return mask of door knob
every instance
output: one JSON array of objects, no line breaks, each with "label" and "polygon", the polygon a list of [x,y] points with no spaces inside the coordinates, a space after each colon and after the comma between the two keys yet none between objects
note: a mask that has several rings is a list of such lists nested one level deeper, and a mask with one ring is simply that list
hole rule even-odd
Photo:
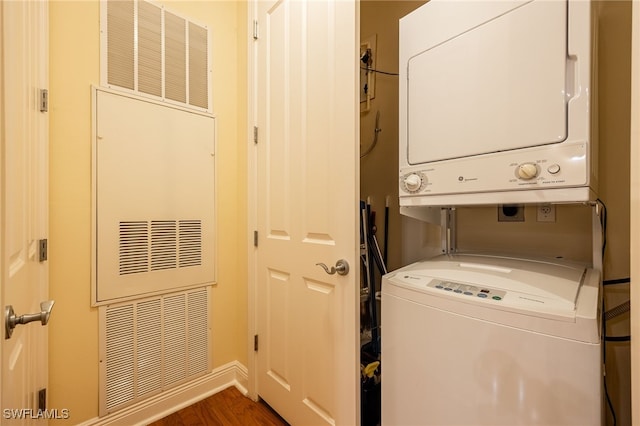
[{"label": "door knob", "polygon": [[336,273],[339,275],[347,275],[349,271],[349,264],[345,259],[341,259],[336,262],[335,267],[328,268],[324,263],[316,263],[317,266],[321,266],[327,274],[332,275]]},{"label": "door knob", "polygon": [[32,314],[24,314],[19,317],[15,315],[12,305],[7,305],[5,308],[5,339],[9,339],[13,333],[13,329],[19,324],[26,324],[35,321],[40,321],[42,325],[46,325],[49,320],[54,302],[55,301],[52,300],[46,301],[40,303],[41,312]]}]

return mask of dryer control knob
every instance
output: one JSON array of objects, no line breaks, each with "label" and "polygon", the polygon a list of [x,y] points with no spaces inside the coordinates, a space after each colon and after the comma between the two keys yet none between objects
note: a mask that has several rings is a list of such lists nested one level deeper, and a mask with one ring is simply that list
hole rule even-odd
[{"label": "dryer control knob", "polygon": [[404,178],[404,184],[407,190],[411,192],[413,192],[419,190],[422,185],[422,179],[418,174],[412,173]]},{"label": "dryer control knob", "polygon": [[523,163],[518,166],[516,172],[517,177],[524,180],[530,180],[534,178],[538,175],[538,169],[535,163]]}]

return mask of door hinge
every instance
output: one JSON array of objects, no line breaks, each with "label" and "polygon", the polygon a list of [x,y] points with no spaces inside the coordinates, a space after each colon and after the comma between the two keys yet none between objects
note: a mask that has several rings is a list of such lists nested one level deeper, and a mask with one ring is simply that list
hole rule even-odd
[{"label": "door hinge", "polygon": [[256,126],[254,126],[253,131],[253,138],[254,144],[257,144],[258,142],[258,127]]},{"label": "door hinge", "polygon": [[46,410],[46,388],[45,388],[38,390],[38,408],[39,412],[42,412]]},{"label": "door hinge", "polygon": [[39,262],[43,262],[47,260],[48,254],[48,240],[46,239],[40,239],[39,242]]},{"label": "door hinge", "polygon": [[258,22],[259,21],[255,20],[253,22],[253,39],[256,40],[258,39]]},{"label": "door hinge", "polygon": [[258,335],[256,335],[258,334],[254,335],[254,351],[258,351]]},{"label": "door hinge", "polygon": [[40,89],[40,100],[39,98],[40,106],[40,112],[48,112],[48,90],[46,89]]},{"label": "door hinge", "polygon": [[253,243],[256,248],[258,245],[258,232],[256,229],[254,232],[254,239]]}]

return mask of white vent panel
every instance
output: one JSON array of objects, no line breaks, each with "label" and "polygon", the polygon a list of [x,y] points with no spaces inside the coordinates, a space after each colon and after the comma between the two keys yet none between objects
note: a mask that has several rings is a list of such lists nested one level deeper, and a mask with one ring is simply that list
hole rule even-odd
[{"label": "white vent panel", "polygon": [[101,4],[101,84],[113,89],[120,89],[199,110],[210,111],[210,100],[211,74],[209,54],[209,30],[207,26],[199,25],[154,3],[143,0],[105,0]]},{"label": "white vent panel", "polygon": [[95,106],[96,122],[94,144],[95,166],[95,248],[96,268],[94,296],[97,304],[202,286],[215,282],[215,254],[216,240],[215,217],[215,119],[210,115],[105,91],[95,90]]},{"label": "white vent panel", "polygon": [[209,291],[206,287],[185,292],[168,294],[112,306],[99,307],[100,327],[100,416],[104,415],[140,401],[145,398],[168,390],[177,385],[205,374],[210,369],[209,330]]},{"label": "white vent panel", "polygon": [[162,270],[197,266],[201,265],[202,257],[202,220],[167,220],[165,221],[140,221],[120,222],[120,241],[119,245],[120,251],[120,275]]}]

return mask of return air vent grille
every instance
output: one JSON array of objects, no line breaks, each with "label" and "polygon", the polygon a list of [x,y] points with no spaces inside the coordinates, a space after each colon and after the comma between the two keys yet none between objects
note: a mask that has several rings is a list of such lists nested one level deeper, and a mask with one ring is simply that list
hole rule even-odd
[{"label": "return air vent grille", "polygon": [[215,162],[215,118],[207,112],[189,110],[112,90],[107,91],[95,88],[93,92],[95,121],[93,143],[95,163],[93,181],[95,195],[92,214],[94,222],[92,256],[95,260],[92,294],[93,303],[98,305],[201,287],[215,282],[217,244]]},{"label": "return air vent grille", "polygon": [[101,358],[100,415],[104,415],[161,392],[206,373],[209,369],[209,333],[208,329],[209,293],[206,287],[189,291],[162,295],[147,299],[129,302],[125,304],[100,307],[100,327],[101,331],[100,348]]},{"label": "return air vent grille", "polygon": [[151,265],[151,270],[171,269],[176,268],[177,262],[177,234],[175,221],[151,221],[151,254],[152,258]]},{"label": "return air vent grille", "polygon": [[201,265],[202,226],[200,221],[193,220],[191,221],[186,220],[184,221],[180,221],[179,236],[180,234],[179,247],[179,267],[197,266]]},{"label": "return air vent grille", "polygon": [[200,220],[165,220],[161,221],[134,221],[120,222],[120,275],[140,273],[193,266],[200,266],[202,262],[202,225]]},{"label": "return air vent grille", "polygon": [[149,234],[147,222],[120,222],[120,275],[147,272],[149,268],[149,250],[148,246]]},{"label": "return air vent grille", "polygon": [[210,79],[208,50],[209,46],[208,28],[194,23],[151,2],[140,0],[108,0],[103,3],[101,14],[101,63],[102,85],[116,89],[120,88],[147,96],[209,111],[209,95]]}]

